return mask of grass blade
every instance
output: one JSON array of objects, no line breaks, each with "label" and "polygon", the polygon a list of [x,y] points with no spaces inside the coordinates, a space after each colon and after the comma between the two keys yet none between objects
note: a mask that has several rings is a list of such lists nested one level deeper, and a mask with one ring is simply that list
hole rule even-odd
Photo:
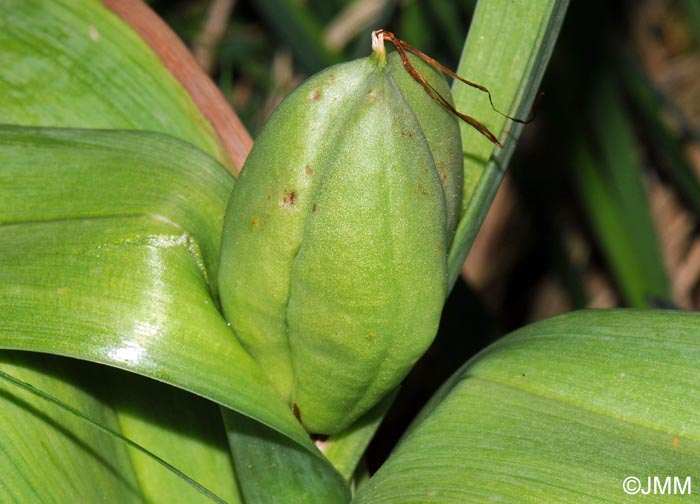
[{"label": "grass blade", "polygon": [[[646,193],[642,183],[634,138],[618,92],[608,78],[602,77],[592,94],[591,118],[594,136],[588,144],[580,140],[574,155],[574,177],[592,226],[626,302],[631,306],[648,307],[653,300],[668,300],[670,296],[669,287],[655,231],[646,200]],[[577,137],[581,139],[586,136],[581,132]]]}]

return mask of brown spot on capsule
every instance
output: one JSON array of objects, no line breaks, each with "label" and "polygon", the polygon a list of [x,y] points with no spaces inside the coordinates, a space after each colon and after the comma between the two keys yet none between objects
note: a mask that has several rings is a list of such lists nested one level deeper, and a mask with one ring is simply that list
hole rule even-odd
[{"label": "brown spot on capsule", "polygon": [[311,166],[312,165],[307,164],[305,167],[305,170],[306,174],[310,176],[313,175],[313,170]]},{"label": "brown spot on capsule", "polygon": [[676,436],[672,440],[672,444],[674,447],[678,447],[680,444],[680,438]]},{"label": "brown spot on capsule", "polygon": [[292,406],[292,410],[293,414],[299,423],[301,423],[302,422],[301,418],[301,414],[298,405],[295,403],[293,403]]},{"label": "brown spot on capsule", "polygon": [[321,96],[322,94],[320,90],[313,90],[309,95],[309,99],[313,101],[314,101],[318,100]]},{"label": "brown spot on capsule", "polygon": [[376,336],[372,333],[368,333],[366,337],[368,341],[372,341],[375,337]]},{"label": "brown spot on capsule", "polygon": [[290,191],[289,193],[285,194],[280,204],[281,206],[290,208],[295,207],[297,199],[297,195],[295,191]]},{"label": "brown spot on capsule", "polygon": [[317,209],[317,205],[315,202],[312,206],[312,213],[315,213]]},{"label": "brown spot on capsule", "polygon": [[257,218],[253,218],[251,222],[251,226],[254,228],[256,228],[258,226],[259,222]]},{"label": "brown spot on capsule", "polygon": [[423,195],[429,195],[429,193],[422,184],[419,184],[418,187],[418,191]]}]

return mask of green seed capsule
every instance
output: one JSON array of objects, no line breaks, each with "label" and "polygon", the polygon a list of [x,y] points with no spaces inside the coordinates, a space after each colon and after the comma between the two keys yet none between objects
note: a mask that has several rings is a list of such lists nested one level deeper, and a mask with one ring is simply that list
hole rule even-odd
[{"label": "green seed capsule", "polygon": [[[225,221],[219,282],[222,307],[237,336],[259,362],[309,432],[331,434],[342,431],[398,384],[435,337],[446,292],[446,256],[461,203],[461,148],[457,122],[406,73],[395,53],[385,59],[383,51],[366,58],[332,67],[308,79],[279,106],[256,141],[233,192]],[[413,62],[444,97],[450,95],[446,83],[430,69]]]},{"label": "green seed capsule", "polygon": [[[404,68],[401,60],[395,52],[388,57],[389,72],[409,104],[427,140],[445,193],[447,214],[447,231],[450,242],[455,232],[461,213],[463,186],[463,155],[459,125],[452,114],[429,97],[423,88]],[[411,63],[433,86],[440,94],[452,103],[451,92],[444,78],[431,67],[416,58],[411,58]]]}]

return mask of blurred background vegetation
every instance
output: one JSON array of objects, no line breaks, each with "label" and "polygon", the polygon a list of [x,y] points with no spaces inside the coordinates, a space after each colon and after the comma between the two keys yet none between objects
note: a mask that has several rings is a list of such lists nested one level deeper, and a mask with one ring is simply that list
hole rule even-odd
[{"label": "blurred background vegetation", "polygon": [[[369,468],[376,467],[424,402],[453,371],[489,342],[524,324],[575,309],[621,306],[696,309],[700,307],[700,246],[698,219],[700,211],[700,0],[588,0],[572,2],[544,84],[536,120],[526,128],[505,180],[464,268],[463,279],[450,295],[437,341],[408,378],[368,455]],[[199,62],[213,78],[254,137],[278,102],[306,77],[328,65],[368,54],[370,30],[383,27],[454,69],[457,65],[476,0],[151,0],[150,4],[192,49]]]}]

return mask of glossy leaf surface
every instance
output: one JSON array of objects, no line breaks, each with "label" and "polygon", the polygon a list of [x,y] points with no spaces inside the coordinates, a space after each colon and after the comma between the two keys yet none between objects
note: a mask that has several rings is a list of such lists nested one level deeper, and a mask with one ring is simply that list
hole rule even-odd
[{"label": "glossy leaf surface", "polygon": [[0,346],[7,348],[54,353],[112,365],[179,386],[251,416],[279,430],[313,450],[305,434],[253,359],[244,351],[220,315],[208,281],[214,276],[221,222],[233,179],[213,159],[178,140],[148,133],[65,131],[47,131],[8,127],[1,130],[0,239]]}]

